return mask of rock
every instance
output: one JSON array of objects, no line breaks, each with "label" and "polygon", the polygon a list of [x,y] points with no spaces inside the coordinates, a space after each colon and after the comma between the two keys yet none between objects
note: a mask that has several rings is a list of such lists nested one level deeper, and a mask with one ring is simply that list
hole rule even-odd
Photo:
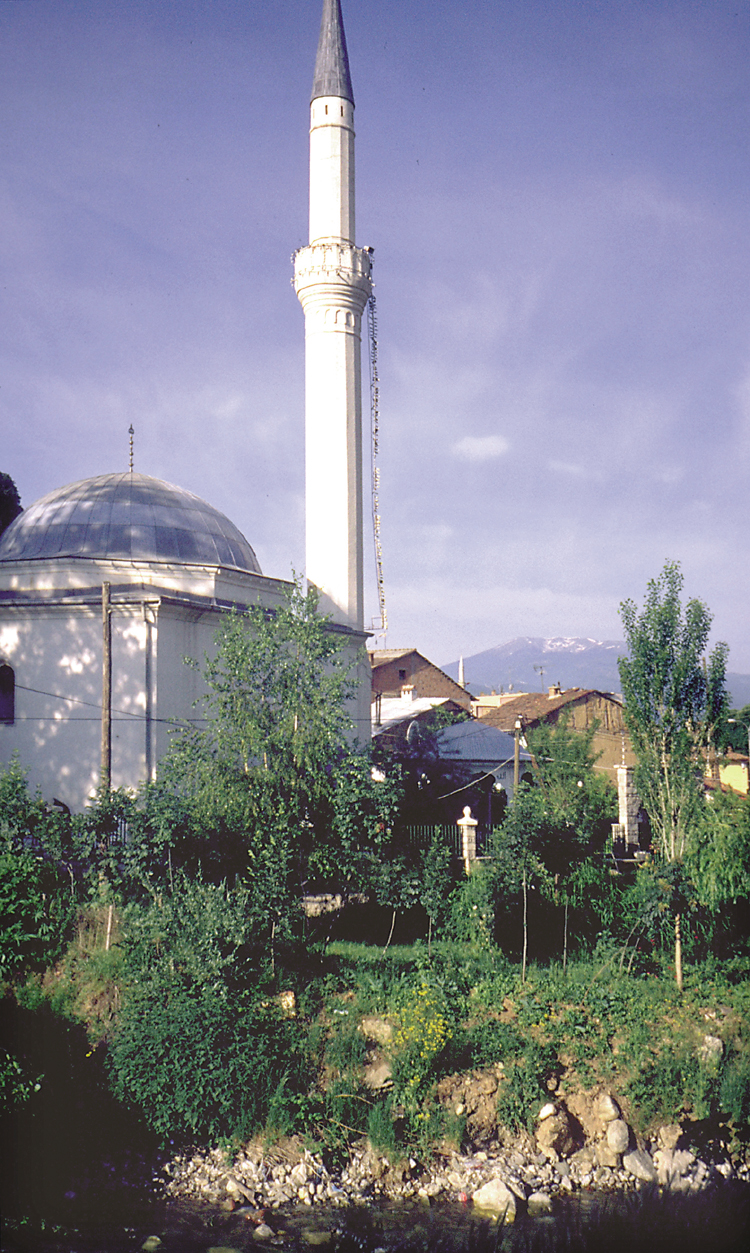
[{"label": "rock", "polygon": [[275,1233],[267,1224],[261,1223],[254,1229],[253,1234],[254,1239],[258,1241],[272,1239]]},{"label": "rock", "polygon": [[363,1075],[363,1079],[366,1086],[375,1091],[384,1089],[392,1084],[392,1069],[390,1064],[384,1060],[377,1060],[365,1067]]},{"label": "rock", "polygon": [[529,1215],[537,1215],[547,1213],[552,1210],[552,1202],[550,1196],[546,1192],[540,1191],[535,1191],[530,1194],[527,1201],[528,1211]]},{"label": "rock", "polygon": [[583,1175],[590,1172],[596,1163],[596,1151],[592,1145],[586,1144],[570,1158],[570,1165],[578,1170],[579,1174]]},{"label": "rock", "polygon": [[674,1150],[682,1134],[682,1129],[679,1124],[669,1124],[661,1126],[658,1130],[657,1135],[658,1142],[663,1149]]},{"label": "rock", "polygon": [[360,1031],[367,1038],[381,1045],[386,1045],[390,1043],[393,1035],[393,1025],[383,1018],[372,1016],[362,1018],[360,1025]]},{"label": "rock", "polygon": [[652,1182],[657,1180],[657,1173],[653,1161],[648,1153],[640,1149],[636,1149],[623,1155],[622,1164],[627,1173],[644,1182]]},{"label": "rock", "polygon": [[600,1168],[615,1169],[620,1165],[620,1154],[612,1150],[605,1139],[597,1143],[595,1147],[597,1164]]},{"label": "rock", "polygon": [[620,1110],[618,1104],[610,1094],[602,1092],[596,1101],[595,1108],[596,1115],[604,1123],[608,1123],[620,1118]]},{"label": "rock", "polygon": [[331,1243],[332,1239],[332,1232],[325,1230],[308,1230],[303,1233],[303,1238],[306,1243],[313,1247],[319,1247]]},{"label": "rock", "polygon": [[540,1122],[543,1121],[552,1116],[556,1113],[556,1107],[554,1103],[548,1102],[542,1108],[539,1113],[538,1118]]},{"label": "rock", "polygon": [[162,1247],[162,1242],[161,1238],[155,1235],[153,1235],[146,1238],[141,1247],[144,1253],[156,1253],[156,1251]]},{"label": "rock", "polygon": [[472,1200],[476,1209],[483,1213],[488,1214],[507,1223],[511,1223],[515,1221],[517,1206],[517,1198],[501,1179],[494,1177],[472,1194]]},{"label": "rock", "polygon": [[703,1043],[698,1050],[698,1058],[705,1064],[718,1064],[723,1054],[724,1048],[722,1040],[718,1037],[711,1035],[704,1035]]},{"label": "rock", "polygon": [[212,1246],[208,1248],[207,1253],[240,1253],[240,1251],[234,1247],[224,1246]]},{"label": "rock", "polygon": [[539,1123],[536,1134],[536,1142],[538,1149],[554,1159],[567,1156],[576,1147],[570,1121],[565,1110],[558,1109]]},{"label": "rock", "polygon": [[618,1117],[608,1123],[606,1135],[607,1144],[612,1153],[621,1154],[627,1150],[630,1140],[630,1131],[626,1122]]}]

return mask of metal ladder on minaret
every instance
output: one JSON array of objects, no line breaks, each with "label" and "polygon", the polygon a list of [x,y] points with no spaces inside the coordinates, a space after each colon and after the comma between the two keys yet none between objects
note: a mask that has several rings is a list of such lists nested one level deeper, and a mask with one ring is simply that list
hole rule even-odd
[{"label": "metal ladder on minaret", "polygon": [[379,505],[380,472],[379,467],[379,395],[377,311],[374,291],[371,291],[367,305],[370,377],[372,460],[372,512],[376,578],[380,619],[380,634],[387,633],[387,616],[384,580]]}]

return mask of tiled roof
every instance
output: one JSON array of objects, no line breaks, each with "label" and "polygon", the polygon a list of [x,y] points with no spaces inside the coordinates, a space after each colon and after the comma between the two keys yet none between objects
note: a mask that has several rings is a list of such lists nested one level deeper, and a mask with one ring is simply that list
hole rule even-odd
[{"label": "tiled roof", "polygon": [[615,696],[592,689],[571,688],[554,697],[544,693],[531,693],[521,694],[496,708],[491,708],[480,717],[483,723],[509,731],[513,730],[517,717],[525,727],[542,721],[554,712],[591,697],[603,697],[619,704]]}]

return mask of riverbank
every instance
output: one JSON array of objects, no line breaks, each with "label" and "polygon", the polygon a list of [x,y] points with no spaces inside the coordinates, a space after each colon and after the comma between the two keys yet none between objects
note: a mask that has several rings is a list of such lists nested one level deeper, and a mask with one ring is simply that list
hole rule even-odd
[{"label": "riverbank", "polygon": [[[574,1119],[566,1105],[556,1104],[540,1119],[536,1137],[515,1136],[468,1153],[442,1152],[423,1162],[413,1156],[394,1160],[375,1151],[366,1140],[354,1146],[346,1161],[337,1169],[294,1137],[266,1147],[256,1141],[233,1155],[220,1148],[178,1154],[166,1162],[154,1179],[155,1186],[172,1199],[190,1199],[258,1214],[298,1206],[335,1208],[375,1200],[461,1203],[472,1205],[476,1213],[512,1222],[518,1215],[550,1213],[556,1200],[578,1193],[632,1193],[647,1184],[675,1194],[696,1194],[731,1180],[750,1186],[750,1164],[734,1164],[727,1155],[700,1157],[687,1146],[687,1137],[679,1126],[662,1127],[656,1140],[636,1143],[610,1094],[600,1093],[597,1098],[571,1102],[596,1116],[596,1107],[615,1117],[598,1117],[599,1135],[593,1117],[587,1121],[591,1137],[578,1147],[570,1134]],[[561,1157],[550,1141],[571,1149],[568,1157]]]}]

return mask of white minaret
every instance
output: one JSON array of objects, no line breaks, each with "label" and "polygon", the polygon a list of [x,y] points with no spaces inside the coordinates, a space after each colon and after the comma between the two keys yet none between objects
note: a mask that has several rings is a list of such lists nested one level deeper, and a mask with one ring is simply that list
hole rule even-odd
[{"label": "white minaret", "polygon": [[371,290],[369,250],[355,247],[355,220],[353,98],[340,0],[324,0],[311,102],[310,147],[309,245],[295,253],[294,285],[305,314],[306,365],[306,576],[320,591],[320,607],[337,622],[360,630],[364,629],[361,378],[361,320]]}]

